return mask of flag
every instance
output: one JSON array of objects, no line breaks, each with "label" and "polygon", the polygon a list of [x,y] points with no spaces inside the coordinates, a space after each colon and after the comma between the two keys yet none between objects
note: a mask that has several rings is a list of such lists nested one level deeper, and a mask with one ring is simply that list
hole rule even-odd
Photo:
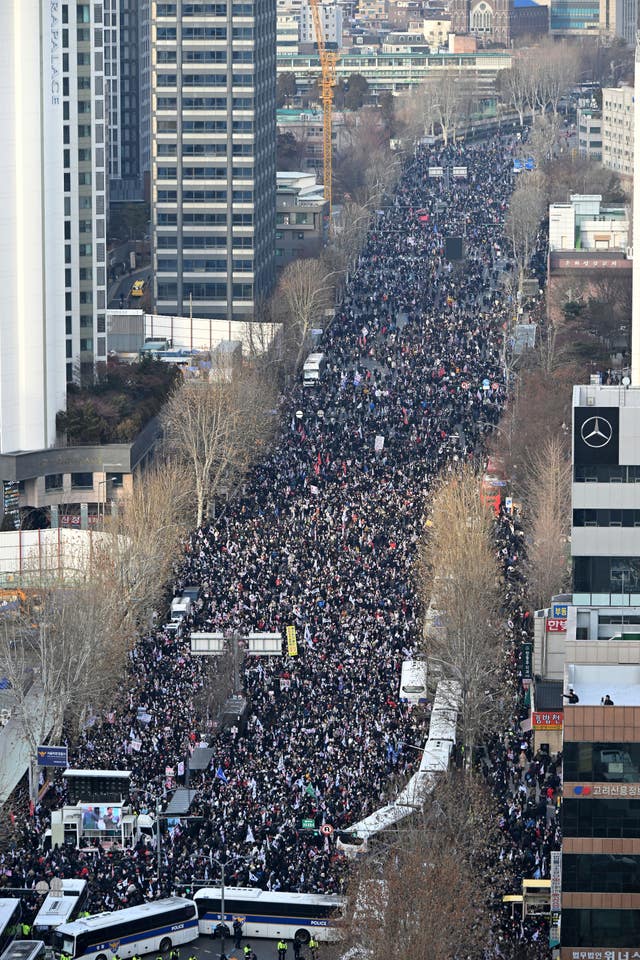
[{"label": "flag", "polygon": [[228,779],[225,774],[221,766],[222,765],[219,765],[216,771],[216,777],[226,784],[228,783]]},{"label": "flag", "polygon": [[177,766],[177,773],[180,777],[184,776],[185,772],[185,766],[184,761],[180,761]]},{"label": "flag", "polygon": [[312,641],[311,632],[308,624],[306,624],[304,631],[304,642],[309,646],[313,646]]},{"label": "flag", "polygon": [[306,786],[305,791],[308,795],[314,799],[316,799],[316,792],[313,786],[310,783]]},{"label": "flag", "polygon": [[249,824],[247,831],[245,842],[248,843],[253,843],[255,842],[255,838],[251,828]]}]

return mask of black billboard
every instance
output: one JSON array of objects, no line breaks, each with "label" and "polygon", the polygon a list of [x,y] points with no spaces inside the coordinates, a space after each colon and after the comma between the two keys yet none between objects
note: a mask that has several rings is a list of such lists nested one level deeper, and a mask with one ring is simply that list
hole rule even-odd
[{"label": "black billboard", "polygon": [[615,407],[576,407],[574,411],[574,464],[579,465],[617,465],[619,461],[619,409]]}]

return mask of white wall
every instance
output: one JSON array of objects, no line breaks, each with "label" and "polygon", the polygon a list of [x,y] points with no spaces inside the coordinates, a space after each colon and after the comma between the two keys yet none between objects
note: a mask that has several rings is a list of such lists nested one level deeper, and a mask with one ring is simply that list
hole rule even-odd
[{"label": "white wall", "polygon": [[59,6],[40,0],[4,0],[0,5],[0,34],[3,38],[3,53],[0,59],[0,128],[3,134],[0,155],[0,452],[44,448],[55,441],[55,414],[64,403],[64,273],[61,36]]}]

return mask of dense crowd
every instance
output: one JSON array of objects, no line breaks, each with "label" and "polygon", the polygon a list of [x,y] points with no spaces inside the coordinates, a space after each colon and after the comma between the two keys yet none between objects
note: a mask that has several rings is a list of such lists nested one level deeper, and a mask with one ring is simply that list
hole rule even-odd
[{"label": "dense crowd", "polygon": [[[130,687],[106,717],[87,729],[74,763],[92,768],[131,768],[135,808],[152,810],[175,786],[176,773],[196,746],[207,743],[214,751],[208,769],[190,777],[195,796],[190,813],[203,818],[177,825],[166,838],[158,879],[154,851],[142,843],[126,851],[57,849],[43,855],[36,844],[50,806],[61,803],[62,786],[54,786],[25,829],[26,848],[3,854],[0,868],[10,879],[30,882],[53,873],[90,877],[93,908],[119,906],[220,876],[214,857],[228,860],[227,882],[283,890],[341,891],[347,867],[332,838],[319,838],[300,828],[303,817],[344,829],[384,803],[415,769],[416,752],[407,746],[425,739],[424,718],[397,703],[401,662],[414,652],[420,629],[412,572],[429,485],[440,471],[474,456],[480,440],[498,420],[504,400],[503,326],[510,312],[500,280],[509,266],[502,226],[512,185],[512,146],[498,139],[479,145],[420,151],[405,170],[394,198],[378,211],[344,300],[321,345],[329,363],[317,388],[297,387],[281,401],[281,430],[268,456],[252,471],[243,496],[231,502],[221,517],[193,533],[175,584],[177,594],[186,583],[199,583],[203,591],[180,636],[159,629],[140,639],[131,655]],[[188,630],[279,631],[297,627],[298,657],[246,658],[241,679],[251,707],[247,729],[218,731],[208,728],[195,703],[208,678],[204,664],[189,654]],[[485,771],[504,801],[505,858],[547,871],[550,830],[538,792],[555,772],[514,735],[491,744]],[[507,581],[512,585],[510,635],[514,653],[528,626],[517,565],[511,562],[519,532],[506,514],[499,524]],[[464,264],[451,264],[444,256],[445,236],[464,237]],[[467,166],[467,178],[453,178],[452,166]],[[432,166],[444,167],[443,178],[429,177]]]}]

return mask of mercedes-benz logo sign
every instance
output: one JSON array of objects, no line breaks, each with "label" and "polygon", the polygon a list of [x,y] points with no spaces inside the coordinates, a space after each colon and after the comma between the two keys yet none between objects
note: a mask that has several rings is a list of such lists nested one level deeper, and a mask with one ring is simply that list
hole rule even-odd
[{"label": "mercedes-benz logo sign", "polygon": [[595,449],[599,449],[604,447],[611,441],[613,434],[613,429],[611,423],[601,416],[593,416],[584,421],[581,428],[581,436],[584,443],[589,447]]}]

